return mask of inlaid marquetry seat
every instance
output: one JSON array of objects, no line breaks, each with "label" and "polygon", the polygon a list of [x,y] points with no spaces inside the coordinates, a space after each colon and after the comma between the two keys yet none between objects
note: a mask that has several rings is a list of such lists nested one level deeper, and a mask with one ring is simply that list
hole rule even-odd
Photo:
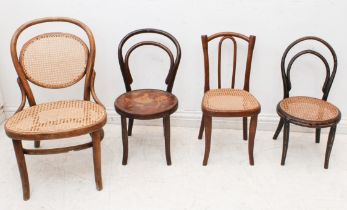
[{"label": "inlaid marquetry seat", "polygon": [[339,122],[340,112],[338,108],[332,104],[326,101],[319,99],[310,97],[302,96],[296,96],[294,97],[290,97],[283,100],[279,103],[278,110],[279,112],[286,113],[287,118],[292,118],[292,120],[300,120],[310,124],[327,124]]},{"label": "inlaid marquetry seat", "polygon": [[5,124],[5,130],[8,136],[14,139],[31,140],[53,139],[66,137],[66,134],[73,132],[75,136],[91,133],[102,128],[106,121],[106,113],[103,107],[93,102],[77,100],[70,100],[68,101],[60,101],[40,104],[22,110],[11,117]]},{"label": "inlaid marquetry seat", "polygon": [[145,119],[160,118],[172,113],[176,111],[178,106],[178,101],[176,96],[166,91],[159,90],[153,89],[144,89],[140,90],[136,90],[124,93],[116,99],[115,104],[116,111],[121,114],[130,117],[135,117],[138,119]]},{"label": "inlaid marquetry seat", "polygon": [[226,113],[231,113],[234,115],[241,112],[243,117],[247,113],[252,114],[260,112],[261,107],[258,101],[253,95],[246,91],[238,89],[222,88],[224,89],[215,89],[207,91],[204,95],[202,105],[203,111],[217,114],[219,113],[224,115],[224,117]]}]

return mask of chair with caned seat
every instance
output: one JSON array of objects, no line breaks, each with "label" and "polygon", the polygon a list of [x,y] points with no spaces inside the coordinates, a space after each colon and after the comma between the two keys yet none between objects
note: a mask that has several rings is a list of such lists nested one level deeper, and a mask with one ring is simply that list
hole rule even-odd
[{"label": "chair with caned seat", "polygon": [[[25,155],[40,155],[64,153],[71,151],[76,151],[93,147],[94,172],[97,191],[102,189],[100,142],[104,137],[103,128],[107,119],[105,109],[97,97],[94,88],[94,82],[96,74],[94,70],[95,52],[95,42],[91,30],[83,23],[77,20],[63,17],[37,19],[23,24],[14,34],[11,41],[11,54],[13,63],[18,76],[17,81],[21,91],[22,99],[20,106],[14,115],[8,119],[5,125],[6,134],[12,139],[21,178],[23,191],[23,199],[27,201],[30,197],[30,192],[28,176],[25,159]],[[40,34],[26,42],[21,49],[19,58],[17,51],[17,43],[21,33],[31,26],[51,22],[60,22],[72,24],[81,28],[87,35],[89,42],[89,47],[78,36],[68,33],[57,32]],[[31,83],[44,88],[57,89],[69,87],[80,81],[85,76],[84,97],[82,100],[63,100],[37,104],[31,88]],[[64,147],[45,149],[38,149],[42,140],[62,139],[69,137],[80,136],[88,133],[92,138],[91,142],[82,144]],[[26,140],[35,141],[35,149],[27,149],[22,147],[22,140]],[[30,107],[24,108],[27,100]],[[90,101],[92,96],[95,102]]]},{"label": "chair with caned seat", "polygon": [[[249,91],[249,84],[253,51],[255,43],[256,37],[251,35],[249,37],[238,33],[230,32],[220,32],[222,33],[217,33],[210,36],[204,35],[201,37],[204,56],[205,77],[204,94],[202,101],[202,110],[203,114],[198,138],[201,139],[205,129],[205,152],[203,161],[203,165],[207,165],[210,151],[211,143],[212,121],[212,117],[243,117],[243,139],[247,141],[247,135],[248,117],[251,117],[249,132],[248,152],[250,165],[254,165],[253,149],[258,115],[262,108],[257,100]],[[221,58],[223,42],[229,39],[233,44],[234,50],[231,88],[221,88]],[[235,89],[236,68],[237,60],[237,40],[240,39],[246,42],[248,47],[245,74],[244,85],[243,89]],[[209,42],[214,40],[219,38],[218,51],[218,89],[210,89],[209,55]]]},{"label": "chair with caned seat", "polygon": [[[321,128],[325,128],[330,127],[330,129],[326,151],[325,158],[324,168],[329,168],[329,160],[336,132],[336,127],[341,118],[341,113],[337,107],[327,101],[328,96],[337,70],[337,59],[336,54],[330,44],[320,38],[312,36],[308,36],[299,39],[290,44],[285,51],[282,57],[281,64],[281,69],[283,82],[284,94],[283,100],[280,101],[277,106],[277,113],[281,118],[277,128],[273,137],[273,139],[277,139],[277,138],[283,127],[284,127],[283,136],[283,147],[281,165],[285,164],[286,157],[289,139],[289,131],[290,123],[297,125],[316,129],[316,143],[320,143],[320,138]],[[307,54],[310,54],[315,56],[323,62],[326,69],[326,75],[322,90],[323,91],[323,95],[322,99],[305,96],[288,96],[291,89],[291,83],[290,74],[293,63],[300,57]],[[331,69],[327,60],[322,54],[314,50],[309,50],[311,49],[301,51],[294,55],[289,61],[286,67],[286,62],[287,56],[291,49],[298,44],[305,41],[316,41],[329,49],[333,59],[332,73],[330,70]]]}]

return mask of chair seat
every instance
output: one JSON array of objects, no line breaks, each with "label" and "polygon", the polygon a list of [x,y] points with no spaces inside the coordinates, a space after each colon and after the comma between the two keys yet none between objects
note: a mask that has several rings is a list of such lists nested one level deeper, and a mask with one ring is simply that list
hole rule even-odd
[{"label": "chair seat", "polygon": [[256,98],[247,91],[238,89],[214,89],[206,92],[203,97],[202,108],[205,113],[215,116],[236,116],[234,117],[243,116],[248,116],[260,113],[261,108],[259,103]]},{"label": "chair seat", "polygon": [[177,110],[178,104],[178,100],[175,95],[165,91],[152,89],[142,89],[138,90],[134,90],[121,95],[116,99],[114,104],[116,110],[119,114],[130,118],[141,119],[151,119],[160,118],[165,116],[171,114]]},{"label": "chair seat", "polygon": [[312,125],[314,124],[321,125],[335,123],[339,121],[341,116],[340,112],[338,108],[332,104],[326,101],[319,99],[310,97],[302,96],[294,96],[296,97],[291,97],[284,99],[280,101],[277,107],[278,113],[282,116],[286,117],[288,119],[298,123],[308,124]]},{"label": "chair seat", "polygon": [[101,106],[95,103],[89,101],[75,100],[70,100],[66,101],[59,101],[40,104],[22,110],[9,118],[5,125],[5,130],[8,136],[13,139],[24,140],[39,140],[63,138],[81,135],[93,132],[102,128],[105,124],[107,119],[105,109]]}]

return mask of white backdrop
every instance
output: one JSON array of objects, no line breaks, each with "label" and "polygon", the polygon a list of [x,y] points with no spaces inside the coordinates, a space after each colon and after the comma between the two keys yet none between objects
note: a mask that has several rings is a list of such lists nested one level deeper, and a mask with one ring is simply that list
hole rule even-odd
[{"label": "white backdrop", "polygon": [[[5,112],[9,114],[15,110],[20,102],[20,93],[16,81],[16,74],[10,58],[9,45],[12,34],[22,23],[32,19],[48,16],[66,16],[78,19],[89,25],[95,36],[97,48],[96,65],[97,76],[96,81],[96,89],[99,96],[106,106],[109,113],[109,122],[118,122],[117,116],[113,110],[113,100],[125,90],[117,59],[117,46],[122,37],[131,31],[139,28],[150,27],[166,30],[175,36],[181,44],[182,50],[182,58],[173,91],[178,97],[180,101],[179,109],[173,118],[176,125],[189,125],[198,126],[200,117],[200,106],[203,93],[203,59],[200,35],[224,31],[234,31],[248,35],[252,34],[257,36],[252,67],[251,83],[250,90],[257,97],[262,105],[262,111],[258,127],[265,129],[273,129],[277,123],[276,104],[281,99],[283,94],[280,70],[280,59],[285,48],[294,40],[305,35],[316,35],[328,41],[336,50],[339,64],[336,78],[331,90],[329,100],[341,108],[343,116],[341,130],[347,130],[344,114],[347,109],[347,101],[345,91],[347,87],[345,82],[347,62],[346,35],[345,25],[347,2],[342,0],[218,0],[214,1],[196,0],[105,0],[101,1],[93,0],[61,0],[57,1],[39,0],[20,0],[9,1],[1,0],[0,37],[0,67],[1,71],[0,84],[5,106]],[[134,52],[131,66],[134,70],[135,87],[164,87],[163,79],[168,67],[168,60],[165,54],[158,49],[147,47]],[[293,94],[321,97],[321,88],[325,74],[323,64],[316,58],[306,56],[293,66]],[[65,91],[45,91],[35,88],[35,92],[39,92],[39,101],[46,101],[69,97],[74,98],[82,98],[82,90],[80,85]],[[224,59],[232,57],[231,43],[227,43],[224,48]],[[230,75],[231,60],[223,62],[225,76]],[[215,63],[212,58],[211,69],[216,72]],[[223,84],[229,84],[230,80],[228,76]],[[243,67],[241,63],[237,65],[240,71]],[[211,55],[216,54],[217,50],[211,50]],[[244,51],[245,47],[241,45],[239,50]],[[217,125],[228,125],[221,121]],[[314,46],[311,42],[305,46]]]}]

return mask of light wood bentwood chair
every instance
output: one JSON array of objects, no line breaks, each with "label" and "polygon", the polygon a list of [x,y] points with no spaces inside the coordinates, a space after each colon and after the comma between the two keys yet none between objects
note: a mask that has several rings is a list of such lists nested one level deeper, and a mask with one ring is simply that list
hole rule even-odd
[{"label": "light wood bentwood chair", "polygon": [[[14,34],[11,41],[11,52],[12,60],[18,76],[18,81],[22,96],[21,104],[15,114],[6,121],[5,128],[6,133],[12,140],[21,178],[23,191],[23,199],[27,201],[30,197],[30,190],[26,163],[24,155],[42,155],[63,153],[71,151],[76,151],[92,147],[93,151],[94,169],[96,186],[97,190],[102,190],[101,163],[101,159],[100,142],[103,137],[103,132],[102,128],[106,122],[106,113],[104,107],[96,96],[94,87],[95,73],[94,69],[95,51],[95,44],[93,35],[90,29],[80,21],[68,18],[60,17],[55,18],[44,18],[31,21],[26,23],[18,28]],[[72,34],[59,32],[47,33],[36,36],[25,43],[21,49],[19,58],[17,52],[17,40],[24,30],[34,25],[50,22],[63,22],[73,24],[83,29],[89,40],[89,50],[85,43],[78,37]],[[57,101],[37,104],[31,88],[31,83],[44,88],[57,89],[69,87],[80,81],[85,76],[84,92],[84,96],[83,100],[75,100]],[[35,141],[35,148],[40,147],[40,141],[45,140],[60,139],[70,137],[79,136],[86,134],[90,134],[92,138],[91,142],[78,145],[59,148],[43,149],[25,149],[22,145],[22,140],[28,140]],[[26,100],[29,102],[29,108],[25,108]],[[91,95],[96,103],[90,101]]]},{"label": "light wood bentwood chair", "polygon": [[[161,30],[148,28],[146,29],[140,29],[129,33],[120,42],[118,50],[118,55],[119,63],[125,85],[126,91],[127,92],[117,97],[114,103],[115,109],[121,116],[122,137],[123,145],[123,157],[122,164],[126,166],[128,158],[128,136],[131,136],[134,119],[145,120],[163,118],[165,143],[165,152],[167,165],[171,165],[170,142],[170,115],[176,111],[178,107],[178,99],[171,93],[181,57],[181,48],[176,38],[167,32]],[[129,67],[129,58],[132,52],[139,47],[148,45],[161,48],[170,57],[170,67],[165,82],[167,86],[166,91],[154,89],[144,89],[132,90],[131,85],[133,81]],[[176,49],[176,55],[175,59],[170,49],[161,43],[153,41],[142,41],[130,47],[123,59],[123,46],[128,40],[134,36],[142,34],[147,34],[149,33],[161,35],[172,41]],[[127,130],[126,118],[129,118],[129,126]]]},{"label": "light wood bentwood chair", "polygon": [[[250,165],[254,165],[254,159],[253,155],[254,141],[256,131],[258,114],[261,112],[261,106],[255,97],[249,93],[249,84],[253,51],[255,43],[256,37],[252,35],[248,37],[239,33],[227,32],[220,32],[222,33],[217,33],[210,36],[202,35],[202,44],[204,55],[205,77],[204,94],[202,102],[202,110],[203,114],[198,138],[201,139],[205,128],[205,152],[203,161],[203,165],[207,166],[210,151],[211,143],[212,117],[243,117],[243,139],[247,141],[247,117],[251,118],[250,124],[248,149]],[[233,67],[231,88],[221,88],[221,60],[222,44],[227,39],[232,40],[234,48]],[[234,89],[235,84],[237,57],[237,39],[240,39],[244,41],[248,44],[248,49],[245,73],[244,84],[243,89]],[[218,48],[218,89],[210,89],[209,56],[209,50],[208,46],[209,42],[217,38],[220,38]]]},{"label": "light wood bentwood chair", "polygon": [[[337,70],[337,59],[336,54],[332,47],[325,41],[320,38],[312,36],[308,36],[299,39],[290,44],[284,52],[281,62],[281,68],[283,83],[284,95],[283,100],[280,101],[277,106],[277,113],[281,118],[276,131],[272,139],[277,139],[277,138],[283,127],[284,127],[283,136],[283,147],[281,165],[285,164],[286,157],[289,139],[289,131],[290,123],[297,125],[316,129],[316,133],[315,137],[316,143],[320,143],[320,138],[321,128],[330,128],[325,157],[324,169],[328,169],[330,156],[335,137],[336,127],[341,118],[340,110],[335,106],[327,101],[328,96]],[[322,99],[305,96],[288,96],[291,89],[291,85],[290,74],[293,63],[300,57],[307,54],[311,54],[320,59],[323,63],[326,69],[326,74],[324,83],[322,88],[323,94]],[[331,53],[333,60],[332,71],[326,58],[317,51],[309,49],[301,51],[294,55],[289,61],[287,67],[286,64],[287,56],[290,50],[296,45],[307,40],[310,41],[315,41],[326,46]]]}]

